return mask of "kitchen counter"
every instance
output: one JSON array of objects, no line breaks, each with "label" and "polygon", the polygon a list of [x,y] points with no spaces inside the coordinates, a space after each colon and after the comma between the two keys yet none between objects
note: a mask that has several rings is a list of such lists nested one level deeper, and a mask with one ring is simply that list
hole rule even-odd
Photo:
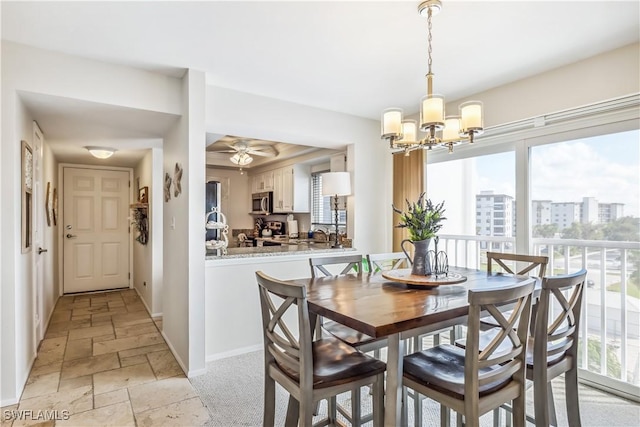
[{"label": "kitchen counter", "polygon": [[206,255],[206,260],[218,260],[243,258],[266,257],[294,255],[307,255],[311,254],[315,255],[321,253],[338,253],[352,251],[356,250],[353,248],[347,248],[337,249],[331,248],[331,244],[322,242],[296,241],[292,242],[280,241],[281,246],[233,247],[227,248],[227,255],[220,255],[210,254]]}]

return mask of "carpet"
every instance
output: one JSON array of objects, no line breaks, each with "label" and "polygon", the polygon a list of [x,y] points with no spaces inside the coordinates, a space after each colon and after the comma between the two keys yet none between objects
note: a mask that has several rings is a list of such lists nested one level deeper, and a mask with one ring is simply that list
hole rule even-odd
[{"label": "carpet", "polygon": [[[189,379],[211,414],[211,418],[206,425],[216,427],[229,427],[244,426],[257,427],[262,425],[263,386],[263,352],[257,351],[209,363],[206,374]],[[636,427],[640,425],[640,405],[585,386],[580,386],[580,397],[582,426],[587,427]],[[559,426],[568,427],[564,405],[564,385],[561,378],[553,381],[554,393]],[[438,404],[428,399],[423,399],[423,426],[439,426],[440,408]],[[275,426],[284,426],[288,399],[288,393],[276,383],[276,409]],[[362,395],[363,414],[371,411],[371,398],[364,388]],[[489,413],[481,417],[481,426],[489,427],[493,426],[493,414]],[[350,392],[338,396],[338,402],[342,405],[350,408]],[[533,414],[532,390],[529,390],[527,397],[527,414]],[[316,422],[326,416],[326,403],[322,402]],[[413,400],[409,398],[409,425],[413,425]],[[501,425],[505,424],[503,415]],[[348,425],[345,419],[340,420]],[[456,414],[452,414],[453,422]]]}]

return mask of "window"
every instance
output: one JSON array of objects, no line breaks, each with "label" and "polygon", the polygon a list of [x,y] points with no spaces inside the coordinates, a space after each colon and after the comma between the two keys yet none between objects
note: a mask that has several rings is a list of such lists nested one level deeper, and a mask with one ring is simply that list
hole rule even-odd
[{"label": "window", "polygon": [[[322,173],[330,172],[326,171],[312,173],[311,178],[311,189],[312,193],[311,210],[311,225],[330,225],[335,224],[335,214],[333,197],[326,196],[322,196]],[[346,225],[346,211],[343,209],[338,209],[338,221],[339,225]],[[339,203],[339,206],[343,206],[343,203]]]}]

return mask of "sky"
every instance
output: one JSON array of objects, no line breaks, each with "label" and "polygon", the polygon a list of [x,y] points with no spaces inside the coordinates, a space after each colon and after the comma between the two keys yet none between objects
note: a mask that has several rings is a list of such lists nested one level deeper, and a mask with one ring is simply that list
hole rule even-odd
[{"label": "sky", "polygon": [[[533,147],[531,158],[531,181],[532,200],[542,199],[557,202],[581,202],[583,197],[594,197],[601,203],[624,203],[624,215],[640,217],[640,130],[625,132]],[[476,163],[478,191],[489,190],[515,196],[515,153],[507,152],[478,158]]]}]

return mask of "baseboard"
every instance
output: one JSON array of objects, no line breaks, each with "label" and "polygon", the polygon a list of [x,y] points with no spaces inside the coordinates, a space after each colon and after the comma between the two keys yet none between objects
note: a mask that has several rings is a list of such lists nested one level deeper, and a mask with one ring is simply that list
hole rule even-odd
[{"label": "baseboard", "polygon": [[256,351],[263,349],[262,343],[257,345],[249,346],[240,348],[225,352],[220,353],[216,353],[211,355],[206,356],[205,363],[209,363],[218,360],[236,356]]},{"label": "baseboard", "polygon": [[14,398],[10,399],[0,400],[0,407],[4,407],[14,405],[18,403],[19,403],[19,398]]},{"label": "baseboard", "polygon": [[167,345],[174,356],[177,362],[185,374],[186,375],[188,376],[188,370],[180,357],[169,339],[168,338],[163,330],[161,330],[160,333],[164,339]]}]

